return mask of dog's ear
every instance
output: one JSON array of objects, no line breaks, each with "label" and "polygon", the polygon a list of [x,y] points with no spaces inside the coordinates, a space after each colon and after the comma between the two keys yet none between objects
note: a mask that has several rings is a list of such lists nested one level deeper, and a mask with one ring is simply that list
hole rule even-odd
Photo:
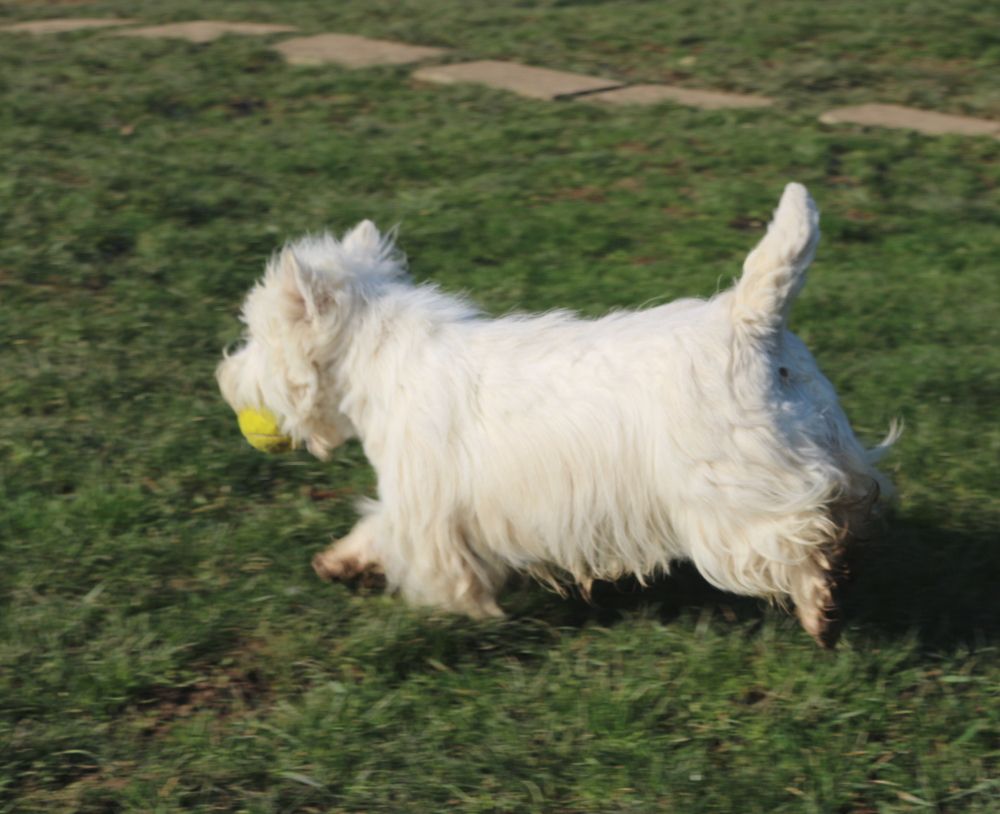
[{"label": "dog's ear", "polygon": [[316,270],[301,261],[291,247],[285,247],[278,258],[276,265],[276,274],[285,315],[291,321],[303,321],[314,322],[329,308],[333,300],[334,286],[327,274]]},{"label": "dog's ear", "polygon": [[373,221],[363,220],[345,234],[342,240],[342,247],[346,253],[364,257],[378,256],[382,253],[384,241]]},{"label": "dog's ear", "polygon": [[343,265],[355,279],[383,282],[397,280],[405,276],[405,261],[395,246],[395,228],[383,236],[371,220],[364,220],[345,234],[340,244]]}]

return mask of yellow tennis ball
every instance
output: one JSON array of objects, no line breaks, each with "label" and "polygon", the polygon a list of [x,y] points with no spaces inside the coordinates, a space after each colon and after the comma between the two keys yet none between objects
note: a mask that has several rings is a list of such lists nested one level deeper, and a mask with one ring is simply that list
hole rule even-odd
[{"label": "yellow tennis ball", "polygon": [[263,452],[272,453],[288,451],[293,445],[290,437],[282,433],[274,416],[269,410],[248,408],[238,411],[238,422],[240,430],[249,443],[255,448]]}]

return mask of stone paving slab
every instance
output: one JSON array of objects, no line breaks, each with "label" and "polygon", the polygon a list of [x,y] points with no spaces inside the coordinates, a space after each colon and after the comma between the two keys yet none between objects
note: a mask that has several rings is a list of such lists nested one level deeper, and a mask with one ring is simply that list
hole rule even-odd
[{"label": "stone paving slab", "polygon": [[819,120],[826,124],[835,124],[846,123],[902,129],[911,129],[930,135],[953,134],[973,136],[982,135],[991,135],[1000,138],[1000,122],[970,117],[945,114],[890,104],[865,104],[863,105],[840,108],[822,113]]},{"label": "stone paving slab", "polygon": [[526,97],[546,100],[620,87],[622,83],[614,80],[523,65],[517,63],[486,60],[472,62],[422,68],[414,72],[414,79],[442,84],[473,83],[510,91]]},{"label": "stone paving slab", "polygon": [[0,27],[0,31],[39,34],[51,34],[81,30],[132,24],[139,21],[126,18],[57,18],[41,20],[28,21]]},{"label": "stone paving slab", "polygon": [[582,96],[582,100],[614,105],[650,105],[668,101],[684,105],[707,109],[742,108],[758,108],[772,105],[775,100],[769,97],[685,88],[673,86],[649,84],[641,84]]},{"label": "stone paving slab", "polygon": [[292,26],[283,25],[204,20],[186,22],[130,29],[113,32],[118,36],[134,36],[148,38],[176,38],[188,40],[195,43],[206,43],[217,39],[226,34],[235,34],[257,36],[298,30]]},{"label": "stone paving slab", "polygon": [[412,63],[440,56],[449,49],[413,45],[352,35],[328,33],[314,36],[289,39],[274,46],[291,65],[316,65],[333,63],[352,68],[361,68],[379,65],[395,65]]}]

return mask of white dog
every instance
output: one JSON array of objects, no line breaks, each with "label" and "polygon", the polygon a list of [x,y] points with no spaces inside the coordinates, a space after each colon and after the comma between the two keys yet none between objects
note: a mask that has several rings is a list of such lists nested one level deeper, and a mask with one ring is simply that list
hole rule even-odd
[{"label": "white dog", "polygon": [[233,409],[264,408],[275,414],[282,431],[320,458],[350,437],[358,437],[378,476],[378,499],[367,503],[355,529],[313,560],[316,571],[327,579],[347,579],[367,569],[383,570],[389,586],[412,602],[480,616],[501,614],[495,598],[511,572],[526,572],[557,586],[634,576],[640,580],[667,571],[672,561],[691,560],[708,581],[729,592],[793,602],[803,627],[823,644],[832,638],[833,583],[844,541],[891,486],[873,465],[899,434],[894,426],[883,443],[868,451],[856,439],[833,390],[804,344],[786,328],[789,309],[802,287],[819,238],[817,210],[803,185],[789,184],[765,236],[747,258],[736,286],[706,301],[693,299],[587,321],[566,312],[488,318],[460,298],[409,281],[391,240],[365,220],[340,240],[310,236],[288,246],[269,263],[264,279],[249,294],[242,314],[249,331],[245,346],[222,362],[217,373],[222,393]]}]

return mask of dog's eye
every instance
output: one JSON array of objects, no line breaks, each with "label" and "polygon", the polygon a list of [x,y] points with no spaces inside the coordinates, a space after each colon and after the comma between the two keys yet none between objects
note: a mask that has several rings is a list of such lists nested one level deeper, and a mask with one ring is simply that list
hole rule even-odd
[{"label": "dog's eye", "polygon": [[789,376],[789,371],[785,366],[781,366],[778,371],[780,376],[784,379],[787,379]]}]

